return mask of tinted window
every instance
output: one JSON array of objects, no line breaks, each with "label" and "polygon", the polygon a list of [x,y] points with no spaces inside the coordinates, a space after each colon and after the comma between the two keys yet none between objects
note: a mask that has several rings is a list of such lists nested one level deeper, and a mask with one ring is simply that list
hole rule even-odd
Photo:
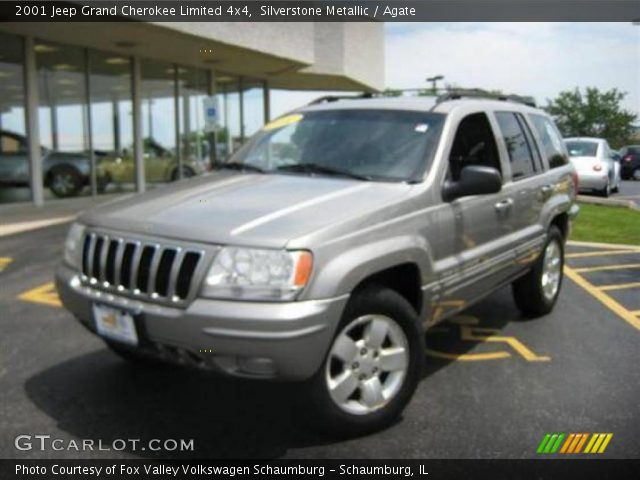
[{"label": "tinted window", "polygon": [[566,146],[570,156],[573,157],[597,157],[598,144],[597,142],[585,141],[566,141]]},{"label": "tinted window", "polygon": [[487,117],[483,112],[466,116],[460,123],[458,127],[451,151],[449,160],[450,164],[450,174],[451,180],[455,181],[459,180],[462,169],[467,166],[474,165],[492,167],[501,170],[494,135]]},{"label": "tinted window", "polygon": [[567,164],[568,160],[561,136],[552,121],[545,116],[532,114],[529,117],[537,133],[541,143],[542,153],[547,159],[550,168],[556,168]]},{"label": "tinted window", "polygon": [[304,173],[304,166],[312,165],[320,168],[338,170],[370,178],[374,180],[393,181],[418,180],[429,165],[437,146],[444,117],[442,114],[423,112],[363,109],[338,109],[334,110],[302,112],[282,117],[267,125],[230,159],[230,163],[239,162],[250,164],[271,172]]},{"label": "tinted window", "polygon": [[497,112],[496,116],[509,156],[512,174],[512,179],[515,180],[526,177],[535,173],[535,167],[533,157],[532,149],[522,128],[515,114],[508,112]]}]

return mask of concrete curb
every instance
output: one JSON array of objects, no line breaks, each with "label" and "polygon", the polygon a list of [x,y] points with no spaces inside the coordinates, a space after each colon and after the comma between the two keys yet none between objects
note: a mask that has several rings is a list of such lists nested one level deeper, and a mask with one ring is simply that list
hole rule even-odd
[{"label": "concrete curb", "polygon": [[72,214],[71,216],[67,216],[41,220],[37,220],[25,222],[13,223],[0,226],[0,237],[2,237],[46,227],[72,221],[76,216]]},{"label": "concrete curb", "polygon": [[577,201],[581,203],[609,206],[626,208],[634,210],[640,210],[640,207],[630,200],[619,199],[609,198],[601,198],[589,196],[581,195],[577,195]]}]

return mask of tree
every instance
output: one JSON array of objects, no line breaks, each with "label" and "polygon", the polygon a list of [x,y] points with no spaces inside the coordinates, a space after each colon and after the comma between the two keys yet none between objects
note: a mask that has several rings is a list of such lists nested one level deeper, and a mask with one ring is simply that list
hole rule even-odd
[{"label": "tree", "polygon": [[587,87],[584,94],[577,88],[572,91],[562,91],[553,101],[547,100],[548,104],[546,109],[554,118],[560,130],[565,137],[576,136],[587,136],[605,138],[613,147],[620,147],[632,136],[633,130],[632,124],[637,116],[631,112],[623,109],[620,104],[627,94],[615,88],[607,91],[601,91],[596,88]]}]

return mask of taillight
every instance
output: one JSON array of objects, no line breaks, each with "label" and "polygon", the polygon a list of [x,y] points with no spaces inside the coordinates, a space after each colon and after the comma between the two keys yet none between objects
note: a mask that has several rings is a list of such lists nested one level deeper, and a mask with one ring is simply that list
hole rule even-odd
[{"label": "taillight", "polygon": [[593,166],[593,170],[597,172],[601,171],[602,170],[602,166],[599,164],[597,164]]},{"label": "taillight", "polygon": [[626,162],[631,162],[632,160],[632,156],[630,155],[626,155],[628,156],[623,157],[623,161]]},{"label": "taillight", "polygon": [[579,178],[577,172],[574,170],[573,169],[571,173],[574,187],[574,191],[575,195],[578,195],[579,189]]}]

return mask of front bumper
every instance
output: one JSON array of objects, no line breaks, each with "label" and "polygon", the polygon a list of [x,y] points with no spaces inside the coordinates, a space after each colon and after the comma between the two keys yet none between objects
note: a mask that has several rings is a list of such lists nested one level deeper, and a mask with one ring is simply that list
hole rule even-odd
[{"label": "front bumper", "polygon": [[81,284],[77,272],[61,264],[56,271],[56,286],[62,303],[88,328],[95,333],[92,306],[96,302],[133,313],[142,328],[144,341],[139,348],[152,355],[174,358],[181,363],[190,363],[199,367],[216,369],[232,375],[267,378],[294,381],[310,378],[321,366],[349,296],[321,300],[280,303],[230,301],[202,299],[198,298],[185,308],[174,308],[117,296],[96,290]]}]

